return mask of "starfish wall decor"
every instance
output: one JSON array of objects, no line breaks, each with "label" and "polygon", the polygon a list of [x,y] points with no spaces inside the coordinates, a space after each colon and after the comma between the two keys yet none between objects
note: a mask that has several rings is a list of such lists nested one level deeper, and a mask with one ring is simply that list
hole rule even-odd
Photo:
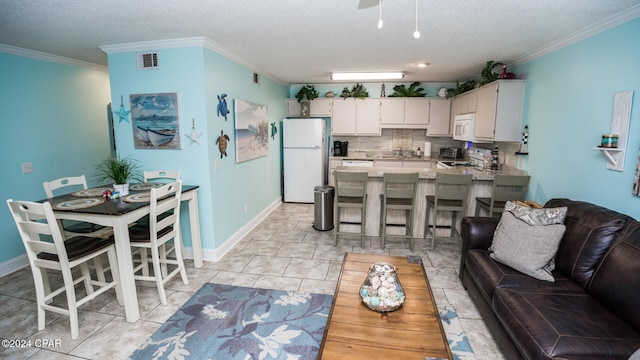
[{"label": "starfish wall decor", "polygon": [[195,126],[195,119],[192,118],[192,130],[191,134],[187,135],[184,135],[190,139],[190,145],[191,145],[195,142],[201,145],[200,141],[199,143],[199,137],[204,133],[196,133]]},{"label": "starfish wall decor", "polygon": [[119,117],[119,123],[123,121],[129,122],[128,116],[130,112],[130,110],[125,110],[124,108],[123,101],[123,97],[121,94],[121,103],[120,108],[118,112],[112,112]]}]

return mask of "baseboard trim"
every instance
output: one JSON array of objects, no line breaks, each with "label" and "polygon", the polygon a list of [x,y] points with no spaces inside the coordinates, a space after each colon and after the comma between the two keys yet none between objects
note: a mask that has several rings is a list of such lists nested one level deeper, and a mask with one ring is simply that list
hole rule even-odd
[{"label": "baseboard trim", "polygon": [[19,256],[6,261],[0,264],[0,277],[5,276],[25,267],[29,266],[28,256],[25,254]]},{"label": "baseboard trim", "polygon": [[[282,198],[280,197],[273,202],[230,237],[221,245],[214,249],[203,249],[203,260],[208,261],[217,262],[239,242],[252,230],[282,203]],[[0,277],[7,275],[29,265],[28,256],[25,254],[11,259],[0,264]],[[188,259],[193,259],[193,251],[192,247],[184,247],[184,257]]]},{"label": "baseboard trim", "polygon": [[230,237],[221,245],[213,249],[203,249],[203,256],[204,260],[216,262],[218,261],[226,254],[252,230],[282,203],[282,199],[278,198],[246,224]]}]

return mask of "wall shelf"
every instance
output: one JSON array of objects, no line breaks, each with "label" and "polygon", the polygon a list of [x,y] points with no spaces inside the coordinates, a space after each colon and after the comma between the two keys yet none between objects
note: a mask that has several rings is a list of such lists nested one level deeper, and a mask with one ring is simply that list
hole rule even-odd
[{"label": "wall shelf", "polygon": [[[617,167],[619,162],[620,156],[625,151],[624,149],[616,148],[593,147],[594,150],[597,150],[601,151],[608,161],[608,163],[614,167]],[[621,167],[619,171],[622,171],[622,167]]]},{"label": "wall shelf", "polygon": [[623,91],[614,93],[614,101],[611,125],[611,130],[610,134],[618,134],[617,148],[597,147],[592,148],[601,152],[607,160],[607,170],[623,171],[627,144],[627,140],[630,120],[633,91]]}]

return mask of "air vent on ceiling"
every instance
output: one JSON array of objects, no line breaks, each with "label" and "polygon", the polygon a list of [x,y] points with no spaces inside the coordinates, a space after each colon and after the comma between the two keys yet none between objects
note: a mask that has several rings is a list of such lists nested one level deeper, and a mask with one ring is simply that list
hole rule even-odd
[{"label": "air vent on ceiling", "polygon": [[151,53],[137,53],[137,69],[140,70],[154,69],[158,67],[158,52],[153,52]]}]

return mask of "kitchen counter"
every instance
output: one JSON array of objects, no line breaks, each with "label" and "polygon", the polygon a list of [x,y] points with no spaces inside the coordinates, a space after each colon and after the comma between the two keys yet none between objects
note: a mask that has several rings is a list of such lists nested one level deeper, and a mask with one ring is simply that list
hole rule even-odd
[{"label": "kitchen counter", "polygon": [[490,170],[477,167],[467,166],[454,166],[449,169],[438,169],[434,166],[430,168],[409,168],[387,167],[357,167],[337,166],[334,170],[358,172],[367,171],[370,178],[377,177],[381,178],[384,172],[407,173],[413,173],[417,172],[419,175],[419,179],[435,179],[437,173],[441,172],[453,174],[471,174],[473,179],[482,181],[483,180],[492,181],[496,174],[509,175],[527,175],[526,171],[508,166],[506,166],[500,170]]},{"label": "kitchen counter", "polygon": [[[330,176],[333,177],[333,170],[356,172],[367,172],[369,176],[367,187],[366,225],[365,234],[369,236],[379,236],[380,207],[381,209],[380,196],[383,192],[383,173],[418,173],[419,175],[413,223],[414,223],[413,238],[420,238],[424,237],[424,227],[426,215],[426,196],[435,194],[435,178],[437,173],[462,174],[471,174],[473,179],[467,202],[467,209],[464,215],[471,216],[475,215],[476,197],[490,197],[492,192],[492,180],[496,174],[515,175],[527,175],[526,171],[507,166],[503,169],[497,171],[468,166],[455,166],[449,169],[437,169],[434,164],[431,168],[383,167],[356,167],[338,166],[331,170]],[[359,222],[359,212],[352,209],[343,209],[342,222]],[[451,221],[451,212],[440,212],[438,216],[437,225],[448,225]],[[398,214],[390,214],[390,222],[397,223],[404,223],[402,215],[399,211]],[[359,232],[359,227],[354,225],[342,225],[342,230],[347,231]],[[401,234],[404,228],[400,227],[396,228],[392,227],[387,229],[390,234]],[[442,229],[443,233],[438,230],[438,236],[448,234],[448,229]],[[349,156],[348,160],[356,160]],[[458,221],[462,217],[458,215]],[[371,159],[359,159],[363,160],[373,160]],[[433,159],[429,161],[438,162]],[[483,212],[482,216],[487,216]],[[417,245],[421,241],[416,241]]]}]

